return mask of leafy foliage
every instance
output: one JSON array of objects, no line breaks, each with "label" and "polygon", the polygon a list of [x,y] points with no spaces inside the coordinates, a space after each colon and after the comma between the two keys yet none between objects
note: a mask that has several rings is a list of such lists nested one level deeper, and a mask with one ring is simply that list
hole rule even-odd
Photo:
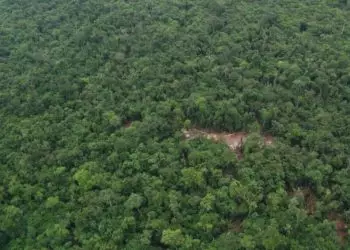
[{"label": "leafy foliage", "polygon": [[[182,1],[138,0],[131,1],[53,0],[0,0],[0,222],[0,249],[299,249],[339,249],[340,245],[347,246],[347,238],[340,243],[337,237],[334,222],[328,220],[327,214],[334,211],[349,221],[349,165],[350,119],[348,106],[350,101],[350,28],[349,1],[322,0],[312,1],[273,1],[191,0]],[[251,134],[243,149],[244,158],[240,160],[222,144],[203,139],[184,141],[180,130],[192,126],[225,131],[263,132],[272,134],[277,139],[272,147],[261,147],[258,134]],[[309,190],[315,198],[311,211],[309,196],[302,190]]]}]

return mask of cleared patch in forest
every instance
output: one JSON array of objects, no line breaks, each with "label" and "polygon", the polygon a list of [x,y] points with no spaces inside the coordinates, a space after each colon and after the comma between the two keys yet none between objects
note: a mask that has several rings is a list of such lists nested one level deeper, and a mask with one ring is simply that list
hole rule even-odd
[{"label": "cleared patch in forest", "polygon": [[243,224],[242,226],[244,218],[237,218],[233,220],[229,227],[229,230],[236,233],[239,233],[243,231]]},{"label": "cleared patch in forest", "polygon": [[[293,192],[289,192],[289,195],[295,197],[301,197],[305,202],[305,211],[306,209],[308,215],[312,215],[315,214],[316,210],[316,201],[317,203],[316,197],[313,191],[309,188],[303,188],[297,190]],[[328,220],[331,221],[335,221],[335,229],[338,237],[341,244],[344,244],[345,242],[346,237],[348,237],[348,227],[341,215],[340,215],[336,213],[332,212],[328,214]]]},{"label": "cleared patch in forest", "polygon": [[[228,133],[224,132],[215,132],[207,130],[201,129],[191,128],[193,129],[183,130],[183,133],[186,139],[189,140],[197,138],[204,138],[217,142],[225,143],[230,149],[232,151],[236,153],[238,159],[242,159],[243,155],[242,150],[242,148],[249,134],[245,132]],[[263,137],[264,141],[264,145],[269,145],[273,144],[274,138],[270,135],[264,135]]]},{"label": "cleared patch in forest", "polygon": [[127,120],[123,122],[123,127],[128,128],[132,126],[132,121],[131,120]]},{"label": "cleared patch in forest", "polygon": [[338,236],[340,243],[343,244],[345,243],[345,240],[348,235],[348,227],[345,222],[343,218],[339,214],[333,213],[329,213],[328,216],[328,220],[335,221],[335,226],[336,232]]},{"label": "cleared patch in forest", "polygon": [[305,207],[304,207],[307,212],[308,215],[313,215],[316,211],[316,204],[317,200],[315,195],[313,191],[309,188],[298,188],[297,190],[289,193],[290,196],[297,197],[297,198],[299,197],[304,200]]}]

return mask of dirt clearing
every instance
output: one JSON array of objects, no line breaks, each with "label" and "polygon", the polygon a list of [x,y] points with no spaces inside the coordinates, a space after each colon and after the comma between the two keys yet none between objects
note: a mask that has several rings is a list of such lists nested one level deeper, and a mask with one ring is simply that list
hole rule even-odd
[{"label": "dirt clearing", "polygon": [[[238,159],[242,159],[242,148],[249,134],[245,132],[228,133],[222,132],[214,132],[206,130],[192,128],[194,129],[183,130],[184,137],[188,140],[198,138],[205,138],[211,140],[215,142],[219,142],[224,143],[229,147],[231,151],[235,152],[237,155]],[[273,142],[273,137],[269,135],[264,135],[263,137],[264,141],[264,145],[271,145]]]},{"label": "dirt clearing", "polygon": [[346,239],[348,236],[348,227],[345,222],[341,215],[340,215],[336,213],[332,212],[328,214],[328,220],[333,221],[335,221],[335,227],[339,240],[341,244],[344,244]]}]

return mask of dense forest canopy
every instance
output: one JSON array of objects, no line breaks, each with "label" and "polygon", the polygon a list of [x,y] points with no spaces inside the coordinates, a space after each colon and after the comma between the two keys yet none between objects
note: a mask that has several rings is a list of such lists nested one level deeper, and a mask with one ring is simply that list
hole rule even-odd
[{"label": "dense forest canopy", "polygon": [[[350,216],[350,0],[344,0],[114,0],[0,0],[0,249],[126,249],[132,250],[181,249],[296,249],[339,249],[348,247],[347,228]],[[243,133],[248,135],[240,151],[240,158],[223,143],[200,137],[186,140],[182,131],[192,128],[221,133]],[[273,136],[273,146],[262,146],[262,135]]]}]

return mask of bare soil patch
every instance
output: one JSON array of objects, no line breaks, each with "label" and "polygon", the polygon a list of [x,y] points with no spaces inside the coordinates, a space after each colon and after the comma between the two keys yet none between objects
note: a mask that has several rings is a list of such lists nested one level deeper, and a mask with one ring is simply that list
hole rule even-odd
[{"label": "bare soil patch", "polygon": [[[236,153],[238,159],[242,159],[243,155],[242,148],[249,134],[245,132],[225,133],[227,132],[215,132],[202,129],[198,129],[194,128],[193,129],[183,130],[184,137],[188,140],[194,139],[197,138],[204,138],[217,142],[225,143],[230,149],[232,151]],[[270,135],[264,135],[263,137],[264,141],[264,145],[269,145],[273,144],[273,137]]]},{"label": "bare soil patch", "polygon": [[344,244],[345,242],[346,237],[348,237],[348,227],[341,215],[334,213],[329,213],[328,216],[328,220],[335,221],[336,225],[335,224],[335,229],[338,236],[339,240],[341,244]]},{"label": "bare soil patch", "polygon": [[307,188],[302,188],[291,192],[289,192],[289,195],[293,197],[301,197],[304,201],[304,207],[307,212],[308,215],[313,215],[316,211],[316,204],[317,200],[315,195],[313,191],[311,189]]},{"label": "bare soil patch", "polygon": [[123,122],[123,127],[128,128],[132,126],[132,121],[131,120],[127,120]]},{"label": "bare soil patch", "polygon": [[239,233],[243,231],[243,218],[237,218],[233,220],[229,227],[229,230],[236,233]]},{"label": "bare soil patch", "polygon": [[309,189],[305,189],[304,191],[303,189],[305,200],[306,210],[309,212],[307,213],[311,215],[314,214],[316,211],[316,204],[317,200],[315,194]]},{"label": "bare soil patch", "polygon": [[[307,188],[303,188],[289,193],[290,196],[297,197],[301,197],[304,199],[305,203],[305,208],[307,212],[308,215],[313,215],[316,211],[316,205],[317,199],[314,193],[311,189]],[[328,220],[333,221],[335,221],[335,229],[338,236],[339,241],[342,246],[345,242],[345,240],[348,236],[348,227],[344,220],[342,216],[334,212],[332,212],[328,214]]]}]

